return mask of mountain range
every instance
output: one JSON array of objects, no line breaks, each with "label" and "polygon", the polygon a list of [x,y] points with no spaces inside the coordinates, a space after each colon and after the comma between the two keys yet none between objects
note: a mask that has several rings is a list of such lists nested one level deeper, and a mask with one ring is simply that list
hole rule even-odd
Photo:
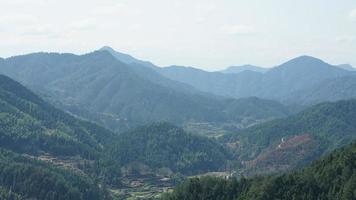
[{"label": "mountain range", "polygon": [[[233,105],[235,100],[228,100],[224,98],[202,92],[186,84],[168,79],[152,69],[136,63],[129,65],[118,60],[106,51],[97,51],[79,56],[71,54],[45,53],[38,53],[13,57],[3,60],[0,64],[0,72],[22,83],[55,105],[78,116],[98,123],[112,130],[121,131],[144,124],[159,121],[169,122],[179,125],[190,122],[231,122],[238,123],[245,118],[260,120],[260,115],[264,118],[273,118],[286,116],[290,113],[281,103],[269,104],[270,101],[261,99],[256,101],[255,112],[251,112],[247,115],[238,112],[245,106],[241,101]],[[269,108],[264,112],[266,106],[262,106],[264,101],[269,105],[274,105],[272,113]],[[235,106],[233,110],[229,109],[231,106]]]},{"label": "mountain range", "polygon": [[[356,135],[356,73],[347,65],[336,66],[309,56],[298,57],[263,72],[256,66],[233,67],[226,71],[209,72],[191,67],[172,66],[168,67],[159,67],[108,47],[83,55],[51,53],[37,53],[0,59],[0,81],[0,199],[117,199],[134,198],[155,199],[178,183],[185,182],[164,198],[173,199],[294,199],[334,199],[338,196],[348,200],[354,198],[354,154]],[[235,176],[241,179],[186,178],[205,175]]]},{"label": "mountain range", "polygon": [[[1,139],[0,148],[0,167],[3,179],[0,180],[0,188],[3,196],[14,198],[28,198],[47,199],[51,196],[55,198],[76,199],[109,199],[116,198],[114,194],[109,192],[105,187],[116,188],[132,187],[123,182],[127,177],[155,176],[162,177],[173,177],[177,174],[190,175],[224,169],[236,170],[244,175],[277,172],[302,167],[330,151],[348,144],[355,139],[356,100],[339,101],[335,103],[322,103],[307,109],[300,113],[284,119],[278,119],[260,124],[241,131],[214,139],[187,133],[181,128],[165,123],[157,123],[141,127],[119,134],[110,131],[95,124],[78,119],[50,105],[20,84],[5,76],[0,75],[0,101],[1,105],[0,130]],[[260,101],[256,98],[248,101]],[[32,183],[25,186],[20,183]]]},{"label": "mountain range", "polygon": [[252,65],[246,64],[247,65],[237,66],[231,66],[223,70],[222,70],[218,72],[226,73],[230,73],[234,74],[239,73],[244,71],[248,71],[259,72],[263,73],[268,71],[268,68],[265,68]]},{"label": "mountain range", "polygon": [[[293,96],[297,93],[306,93],[314,88],[322,85],[322,83],[332,79],[343,78],[347,76],[355,78],[355,72],[344,70],[339,67],[328,64],[319,59],[308,56],[301,56],[270,69],[266,72],[262,73],[251,70],[243,71],[236,74],[228,74],[217,72],[208,72],[198,69],[175,66],[159,69],[160,73],[168,78],[188,84],[202,91],[214,94],[228,97],[239,98],[251,96],[255,96],[261,98],[276,100],[288,104],[303,104],[310,105],[316,102],[326,101],[325,96],[316,96],[312,99],[294,99]],[[355,88],[347,88],[348,92],[342,94],[334,95],[335,100],[345,99],[355,97],[352,93],[354,92]],[[328,95],[332,96],[337,91],[333,88],[329,91]]]},{"label": "mountain range", "polygon": [[221,144],[210,138],[189,134],[180,128],[166,123],[158,123],[141,127],[122,134],[117,134],[90,122],[78,119],[58,109],[47,103],[17,82],[0,74],[0,176],[0,189],[6,198],[31,199],[113,199],[106,187],[115,188],[131,187],[121,180],[132,173],[123,172],[123,168],[133,168],[138,171],[137,166],[144,166],[144,175],[150,174],[155,177],[157,173],[162,174],[165,170],[167,175],[201,173],[211,170],[217,170],[229,160],[231,155]]},{"label": "mountain range", "polygon": [[[208,72],[197,68],[180,66],[158,67],[153,67],[150,62],[150,66],[162,75],[172,80],[187,84],[201,91],[224,97],[237,98],[249,97],[253,96],[265,99],[269,99],[279,101],[285,104],[294,104],[311,105],[326,101],[333,101],[354,98],[356,89],[353,84],[350,83],[356,76],[354,68],[350,64],[332,65],[327,63],[319,59],[309,56],[300,56],[272,68],[263,68],[252,65],[247,65],[232,67],[216,72]],[[108,51],[114,56],[117,52],[110,48]],[[332,81],[332,87],[330,88],[325,85]],[[348,87],[343,84],[344,79],[347,79]],[[323,90],[323,93],[314,92],[319,89]],[[312,98],[306,94],[313,94]],[[137,63],[146,61],[136,61]],[[120,57],[115,58],[120,59]]]}]

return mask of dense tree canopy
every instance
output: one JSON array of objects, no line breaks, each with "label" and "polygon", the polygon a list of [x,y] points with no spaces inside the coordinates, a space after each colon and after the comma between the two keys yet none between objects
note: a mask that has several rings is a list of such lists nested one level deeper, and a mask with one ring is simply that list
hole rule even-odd
[{"label": "dense tree canopy", "polygon": [[153,168],[168,167],[174,171],[188,174],[200,172],[204,172],[210,170],[216,170],[223,166],[224,162],[228,160],[230,155],[223,147],[212,139],[210,139],[199,136],[188,134],[182,130],[182,129],[167,123],[157,123],[150,125],[141,127],[131,131],[121,134],[118,139],[116,144],[111,152],[114,157],[113,158],[120,161],[120,163],[141,162],[148,165]]},{"label": "dense tree canopy", "polygon": [[[223,143],[237,143],[238,145],[234,150],[237,157],[241,160],[247,161],[252,160],[257,161],[269,159],[269,168],[276,164],[278,159],[276,156],[284,157],[283,165],[289,165],[293,168],[303,166],[318,158],[324,154],[348,144],[356,138],[356,100],[343,100],[338,102],[328,103],[322,103],[306,109],[300,113],[283,119],[279,119],[257,125],[235,133],[220,138]],[[282,144],[285,144],[285,148],[280,148]]]},{"label": "dense tree canopy", "polygon": [[310,166],[299,171],[284,175],[277,176],[259,177],[247,179],[243,178],[238,181],[234,179],[225,180],[220,178],[207,177],[190,179],[180,185],[171,193],[163,197],[164,200],[179,200],[183,199],[188,200],[228,200],[232,199],[241,200],[270,200],[279,199],[288,200],[292,199],[299,200],[313,200],[317,199],[330,200],[351,200],[356,199],[356,141],[353,144],[336,151],[325,157],[315,162]]},{"label": "dense tree canopy", "polygon": [[18,155],[2,149],[0,149],[0,184],[2,188],[0,195],[6,196],[6,199],[11,198],[15,199],[19,197],[24,198],[33,198],[46,200],[49,199],[54,199],[91,200],[109,199],[108,195],[95,183],[89,178],[68,170],[61,169],[35,160]]}]

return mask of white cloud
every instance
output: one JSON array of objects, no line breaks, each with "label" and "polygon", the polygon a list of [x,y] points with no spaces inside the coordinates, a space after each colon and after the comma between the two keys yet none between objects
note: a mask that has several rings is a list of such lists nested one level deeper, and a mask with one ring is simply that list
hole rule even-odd
[{"label": "white cloud", "polygon": [[136,16],[141,14],[141,10],[130,6],[127,4],[119,3],[111,4],[113,3],[109,4],[106,4],[100,5],[94,8],[91,12],[92,15],[97,16],[120,16],[124,15],[131,16]]},{"label": "white cloud", "polygon": [[48,24],[40,24],[36,25],[31,25],[24,27],[25,30],[24,35],[47,35],[53,32],[54,28],[52,25]]},{"label": "white cloud", "polygon": [[356,8],[354,9],[350,12],[349,16],[352,20],[356,20]]},{"label": "white cloud", "polygon": [[3,13],[2,12],[3,16],[0,15],[0,25],[4,26],[5,25],[26,25],[32,23],[36,23],[38,20],[38,18],[33,15],[27,14],[22,14],[18,13],[9,15],[10,14],[6,15]]},{"label": "white cloud", "polygon": [[223,25],[221,29],[224,34],[233,35],[247,35],[255,33],[256,31],[254,27],[249,25]]},{"label": "white cloud", "polygon": [[340,36],[336,37],[336,41],[339,42],[351,42],[355,40],[356,38],[356,36],[348,35],[342,35],[344,36]]},{"label": "white cloud", "polygon": [[217,8],[216,4],[212,2],[208,2],[204,1],[204,2],[199,3],[195,5],[195,14],[196,12],[195,22],[198,24],[204,23],[211,14],[211,13],[215,12]]},{"label": "white cloud", "polygon": [[99,23],[94,19],[84,19],[82,20],[75,21],[71,23],[70,23],[68,27],[66,27],[70,30],[76,30],[81,31],[92,30],[96,28]]}]

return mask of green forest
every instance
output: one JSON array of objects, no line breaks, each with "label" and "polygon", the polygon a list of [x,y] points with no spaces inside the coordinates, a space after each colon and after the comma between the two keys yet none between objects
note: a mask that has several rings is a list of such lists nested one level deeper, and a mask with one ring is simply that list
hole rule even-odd
[{"label": "green forest", "polygon": [[[352,99],[308,105],[284,104],[274,100],[251,96],[237,99],[212,95],[166,78],[158,72],[139,65],[127,65],[117,60],[107,52],[96,51],[91,53],[79,56],[73,54],[37,53],[0,60],[0,69],[21,82],[16,81],[4,75],[0,75],[0,199],[69,199],[82,200],[160,199],[168,200],[181,199],[230,199],[234,200],[257,199],[293,199],[298,200],[355,199],[355,178],[356,100]],[[333,68],[327,73],[332,77],[348,73]],[[223,73],[210,73],[211,77],[224,77]]]},{"label": "green forest", "polygon": [[233,178],[226,180],[226,179],[210,177],[194,178],[190,179],[176,187],[173,192],[165,195],[162,200],[226,200],[267,200],[282,199],[305,200],[351,200],[356,199],[356,141],[350,145],[334,152],[327,156],[315,162],[310,166],[289,174],[274,176],[247,178],[242,177],[240,180]]}]

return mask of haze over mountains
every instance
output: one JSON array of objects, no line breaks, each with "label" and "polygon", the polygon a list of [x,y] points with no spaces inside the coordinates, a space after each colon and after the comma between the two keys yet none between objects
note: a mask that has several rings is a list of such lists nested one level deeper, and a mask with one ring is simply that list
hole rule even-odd
[{"label": "haze over mountains", "polygon": [[[254,96],[266,99],[271,99],[288,104],[297,104],[310,105],[325,101],[334,101],[344,99],[354,98],[355,87],[353,84],[348,87],[343,87],[342,80],[347,78],[352,79],[355,74],[352,66],[347,64],[339,65],[331,65],[311,56],[301,56],[272,68],[263,68],[251,65],[247,65],[236,67],[230,67],[219,72],[208,72],[197,68],[180,66],[172,66],[160,68],[154,67],[156,71],[170,79],[178,81],[182,83],[188,84],[199,90],[221,96],[236,98],[240,98]],[[318,95],[314,91],[317,89],[326,88],[323,94]],[[297,94],[309,94],[314,93],[313,97],[300,95]],[[325,87],[329,82],[333,82],[333,87]],[[110,48],[110,52],[115,55],[114,51]],[[148,66],[152,66],[150,62]]]},{"label": "haze over mountains", "polygon": [[[11,198],[7,195],[24,198],[90,200],[88,199],[112,199],[107,190],[101,186],[106,185],[114,188],[127,187],[122,180],[127,176],[137,173],[155,177],[160,170],[167,171],[166,176],[177,173],[185,174],[200,173],[221,168],[226,161],[230,160],[230,155],[222,145],[211,139],[205,137],[188,134],[178,127],[165,123],[159,123],[141,127],[119,135],[92,123],[78,119],[52,106],[18,83],[5,76],[0,75],[0,133],[1,137],[0,146],[0,172],[1,176],[0,185],[0,198],[4,189],[5,198]],[[129,168],[125,172],[123,168]]]},{"label": "haze over mountains", "polygon": [[[247,126],[258,121],[287,116],[296,109],[288,110],[290,105],[310,105],[325,101],[334,101],[356,97],[356,87],[354,83],[355,72],[345,70],[309,56],[298,57],[262,73],[260,68],[249,65],[237,68],[242,72],[234,73],[208,72],[190,67],[171,66],[162,68],[154,65],[150,62],[137,59],[129,55],[118,52],[109,47],[104,47],[97,51],[79,56],[71,54],[39,53],[12,57],[0,61],[0,72],[17,80],[40,94],[54,104],[76,115],[99,123],[110,129],[120,131],[140,125],[157,121],[165,121],[180,125],[203,122],[224,124],[233,122],[235,127]],[[249,98],[257,97],[260,101],[249,101],[256,103],[253,112],[243,113],[241,109],[247,105],[244,101],[225,100],[231,98]],[[268,99],[284,103],[284,105],[276,103],[272,104],[262,99]],[[245,119],[249,119],[249,123],[240,123]]]},{"label": "haze over mountains", "polygon": [[[75,199],[123,199],[145,194],[145,199],[155,199],[162,193],[190,176],[202,176],[210,173],[241,178],[257,175],[288,173],[306,166],[333,151],[349,144],[356,139],[356,73],[346,66],[335,66],[309,56],[300,56],[268,70],[252,66],[233,67],[221,72],[209,72],[191,67],[173,66],[163,68],[116,51],[108,47],[83,55],[51,53],[37,53],[0,59],[0,80],[0,172],[4,178],[0,180],[0,198]],[[289,175],[287,180],[282,176],[249,180],[251,184],[245,187],[248,200],[259,180],[273,189],[280,179],[286,182],[286,192],[295,186],[289,180],[296,178],[315,187],[321,177],[315,177],[316,181],[304,180],[303,172]],[[345,192],[329,192],[329,187],[319,187],[326,190],[320,196],[340,194],[347,195],[355,187],[351,184]],[[354,175],[352,170],[340,184],[347,185]],[[326,166],[320,164],[316,171],[322,173],[331,163],[322,161]],[[342,153],[350,157],[354,144]],[[287,194],[266,190],[273,197]],[[212,183],[229,184],[215,178]],[[348,169],[349,164],[342,164],[340,170]],[[256,194],[266,195],[265,191],[258,190]],[[22,182],[31,182],[30,187],[24,186]],[[177,188],[178,194],[180,190],[189,195],[189,191]],[[188,180],[186,188],[192,187]],[[202,184],[198,178],[196,186]],[[37,179],[31,174],[39,174]]]},{"label": "haze over mountains", "polygon": [[[281,104],[277,103],[271,104],[267,100],[251,101],[263,105],[259,102],[266,101],[266,106],[255,106],[256,112],[251,112],[247,115],[238,111],[245,106],[239,102],[234,104],[235,100],[229,100],[200,91],[186,84],[174,81],[160,75],[156,71],[139,64],[132,64],[128,65],[118,60],[106,51],[95,51],[95,52],[79,56],[71,54],[43,53],[38,53],[9,58],[0,63],[0,72],[9,76],[41,94],[54,104],[77,115],[97,122],[113,130],[126,130],[131,127],[157,121],[165,121],[180,124],[188,122],[233,122],[238,123],[245,118],[250,118],[254,120],[261,120],[260,116],[266,119],[286,116],[290,112]],[[264,108],[269,105],[274,106],[274,110]]]},{"label": "haze over mountains", "polygon": [[[219,95],[237,98],[249,96],[255,96],[261,98],[271,99],[287,103],[301,103],[289,97],[294,93],[300,91],[302,92],[310,90],[322,82],[330,79],[334,79],[356,74],[353,72],[347,71],[335,66],[326,63],[318,59],[308,56],[301,56],[273,68],[264,73],[247,70],[236,74],[224,74],[217,72],[207,72],[197,69],[181,67],[170,67],[161,69],[162,74],[174,80],[189,84],[203,91]],[[304,104],[310,104],[323,101],[322,97],[316,96],[312,100],[302,99]],[[344,96],[340,95],[334,99],[351,98],[355,96]],[[335,91],[330,91],[330,96]],[[354,87],[349,89],[354,91]]]},{"label": "haze over mountains", "polygon": [[339,67],[346,70],[353,71],[355,70],[355,68],[349,64],[343,64],[339,65],[336,65]]},{"label": "haze over mountains", "polygon": [[236,73],[234,74],[239,73],[245,71],[250,71],[259,72],[263,73],[269,70],[268,68],[265,68],[252,65],[246,64],[248,65],[236,66],[231,66],[225,69],[220,71],[220,72],[225,73]]}]

